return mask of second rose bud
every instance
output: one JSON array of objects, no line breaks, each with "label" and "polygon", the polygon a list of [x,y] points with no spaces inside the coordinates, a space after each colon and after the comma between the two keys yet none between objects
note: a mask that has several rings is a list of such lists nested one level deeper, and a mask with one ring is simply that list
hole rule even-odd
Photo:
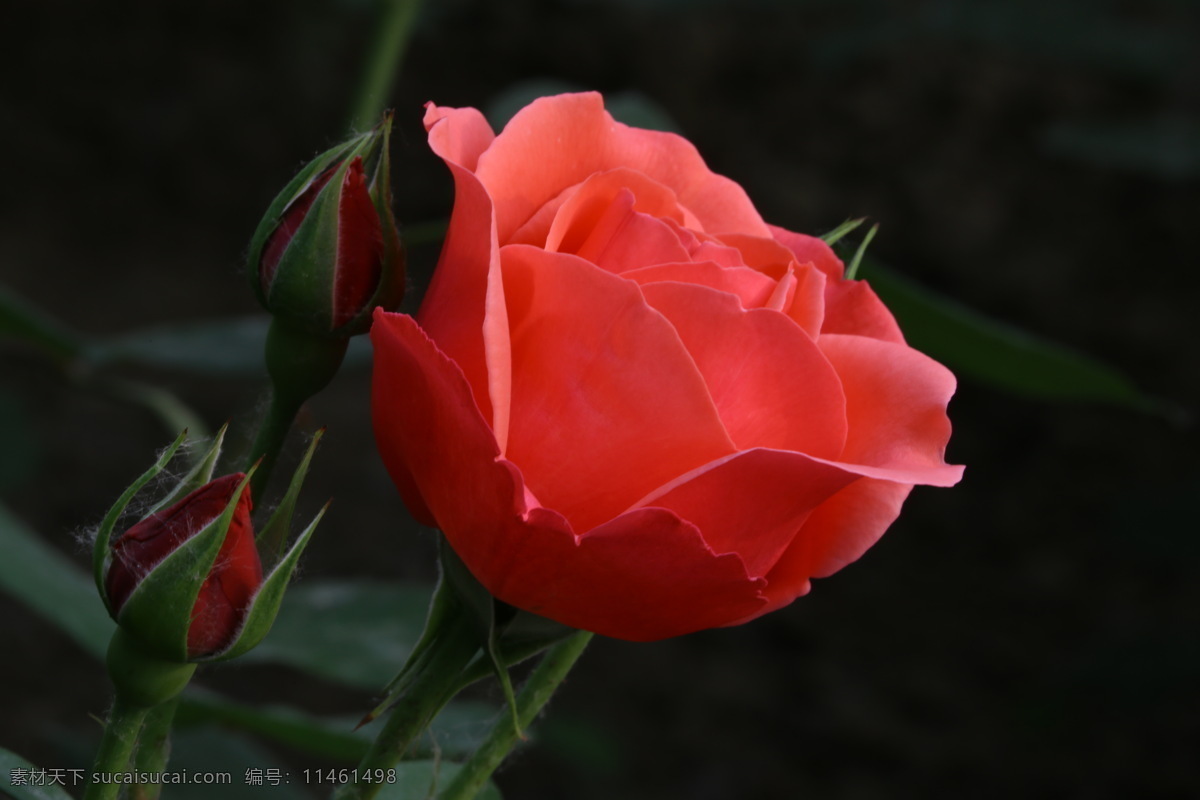
[{"label": "second rose bud", "polygon": [[248,261],[249,278],[262,305],[277,318],[308,334],[342,339],[368,330],[374,307],[395,308],[403,298],[405,281],[403,252],[391,205],[389,146],[391,119],[389,114],[379,126],[321,154],[309,164],[276,196],[253,236]]}]

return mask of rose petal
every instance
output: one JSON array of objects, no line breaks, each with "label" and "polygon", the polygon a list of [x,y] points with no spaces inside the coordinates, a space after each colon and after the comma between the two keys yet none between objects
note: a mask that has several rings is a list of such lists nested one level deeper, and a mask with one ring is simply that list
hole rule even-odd
[{"label": "rose petal", "polygon": [[499,449],[471,397],[470,388],[461,372],[407,316],[377,312],[371,334],[376,358],[372,401],[378,447],[390,474],[415,475],[415,485],[456,552],[486,588],[503,601],[573,626],[620,638],[647,641],[719,625],[754,613],[764,602],[758,591],[763,582],[748,577],[738,556],[714,554],[692,525],[661,509],[644,509],[626,513],[577,538],[561,515],[542,507],[527,508],[520,469],[499,458]]},{"label": "rose petal", "polygon": [[745,264],[777,280],[783,277],[796,260],[793,253],[786,247],[770,238],[740,234],[724,234],[719,237],[724,244],[734,247],[741,253]]},{"label": "rose petal", "polygon": [[825,301],[827,280],[825,273],[810,263],[794,265],[793,272],[796,277],[796,287],[789,305],[785,306],[785,313],[803,330],[813,339],[818,338],[826,314]]},{"label": "rose petal", "polygon": [[825,301],[825,317],[822,327],[822,333],[849,334],[868,337],[901,344],[906,342],[894,317],[865,281],[830,281],[826,288]]},{"label": "rose petal", "polygon": [[820,504],[859,477],[834,466],[821,463],[801,454],[767,449],[752,449],[717,461],[676,480],[640,501],[636,505],[669,509],[681,518],[696,525],[704,539],[716,553],[738,553],[751,576],[766,575],[791,542],[805,520]]},{"label": "rose petal", "polygon": [[832,281],[842,280],[844,273],[844,265],[829,245],[819,238],[794,232],[772,225],[767,225],[774,239],[791,251],[799,264],[811,263],[823,272]]},{"label": "rose petal", "polygon": [[545,249],[575,254],[614,274],[649,264],[683,261],[689,255],[673,230],[657,218],[636,211],[636,199],[631,189],[614,187],[613,193],[589,191],[585,187],[573,196],[560,210],[547,237]]},{"label": "rose petal", "polygon": [[637,286],[571,255],[546,252],[526,245],[511,245],[501,249],[512,341],[512,417],[506,457],[519,465],[532,490],[547,505],[564,514],[577,530],[586,530],[618,514],[637,499],[668,480],[734,450],[700,376],[670,323],[647,306]]},{"label": "rose petal", "polygon": [[423,122],[428,135],[431,149],[445,161],[458,164],[468,171],[475,171],[479,157],[491,144],[496,136],[482,113],[473,108],[461,108],[439,107],[431,102],[425,104],[426,111]]},{"label": "rose petal", "polygon": [[839,377],[819,347],[785,315],[765,309],[744,311],[732,296],[700,286],[671,283],[653,283],[642,288],[647,301],[670,320],[703,376],[724,425],[739,450],[764,447],[810,454],[819,458],[835,459],[842,453],[847,434],[845,401]]},{"label": "rose petal", "polygon": [[634,281],[643,286],[659,282],[674,282],[701,285],[736,296],[744,308],[759,308],[765,306],[777,288],[776,282],[759,272],[746,267],[725,268],[711,262],[695,262],[693,263],[661,264],[624,272],[621,277]]},{"label": "rose petal", "polygon": [[945,367],[909,347],[866,337],[831,334],[823,334],[817,342],[840,376],[846,399],[846,412],[849,426],[846,444],[838,463],[859,465],[861,474],[900,482],[948,486],[958,482],[964,468],[944,464],[944,452],[951,430],[945,409],[956,387],[955,378]]},{"label": "rose petal", "polygon": [[431,147],[445,160],[455,180],[455,201],[449,227],[437,267],[419,311],[419,321],[428,334],[462,370],[472,388],[475,400],[486,419],[490,419],[502,447],[507,438],[510,365],[508,355],[508,329],[492,203],[485,189],[468,167],[473,166],[480,146],[485,146],[490,129],[474,109],[454,110],[428,106],[426,117]]},{"label": "rose petal", "polygon": [[810,578],[828,576],[862,556],[883,534],[899,515],[902,505],[913,486],[863,477],[842,489],[813,512],[793,539],[790,545],[767,575],[768,585],[766,591],[768,603],[756,616],[767,613],[786,605],[810,590]]},{"label": "rose petal", "polygon": [[620,167],[637,170],[674,191],[682,207],[692,212],[706,231],[721,233],[737,231],[769,237],[770,233],[740,185],[710,171],[692,144],[676,134],[631,128],[614,121],[604,109],[602,97],[597,92],[540,98],[517,113],[480,159],[477,172],[496,204],[499,240],[505,242],[546,203],[559,195],[564,187],[581,183],[593,174]]}]

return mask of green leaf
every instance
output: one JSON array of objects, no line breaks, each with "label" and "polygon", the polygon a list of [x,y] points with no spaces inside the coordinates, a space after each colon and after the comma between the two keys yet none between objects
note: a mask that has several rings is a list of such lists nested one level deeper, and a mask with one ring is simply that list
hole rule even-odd
[{"label": "green leaf", "polygon": [[[16,800],[72,800],[70,796],[61,785],[33,785],[29,776],[30,772],[40,769],[5,748],[0,748],[0,778],[3,782],[0,792]],[[75,779],[69,772],[64,778],[66,785],[73,785]],[[24,785],[28,781],[31,785]]]},{"label": "green leaf", "polygon": [[0,504],[0,588],[70,636],[76,643],[95,658],[102,661],[115,626],[103,608],[91,578],[87,573],[44,542]]},{"label": "green leaf", "polygon": [[863,276],[898,319],[908,343],[960,374],[1024,396],[1044,399],[1108,403],[1152,413],[1164,413],[1162,405],[1141,392],[1120,372],[1090,357],[986,317],[918,285],[869,257],[862,264]]},{"label": "green leaf", "polygon": [[[461,768],[458,764],[433,760],[400,762],[396,768],[396,783],[384,783],[382,788],[376,796],[377,800],[428,800],[435,797],[439,787],[445,786]],[[501,794],[494,784],[490,782],[476,796],[477,800],[501,800]]]},{"label": "green leaf", "polygon": [[286,665],[334,682],[375,691],[386,685],[409,655],[424,627],[426,609],[431,591],[430,587],[356,580],[301,582],[289,590],[269,636],[259,646],[242,656],[240,663],[273,663]]}]

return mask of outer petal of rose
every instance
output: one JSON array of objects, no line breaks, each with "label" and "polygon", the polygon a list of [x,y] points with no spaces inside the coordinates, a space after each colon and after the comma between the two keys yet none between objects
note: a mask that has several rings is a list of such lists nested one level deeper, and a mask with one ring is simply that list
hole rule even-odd
[{"label": "outer petal of rose", "polygon": [[428,133],[431,149],[445,161],[457,163],[469,171],[475,171],[479,157],[491,144],[496,136],[481,112],[473,108],[458,109],[447,107],[439,107],[431,102],[425,105],[426,111],[423,122]]},{"label": "outer petal of rose", "polygon": [[615,122],[604,109],[602,97],[595,92],[539,98],[516,114],[479,162],[478,174],[496,202],[499,237],[504,242],[546,202],[557,196],[564,187],[580,183],[590,175],[621,166],[637,170],[675,191],[681,205],[693,213],[707,232],[737,231],[766,236],[771,235],[741,186],[710,171],[692,144],[676,134],[632,128]]},{"label": "outer petal of rose", "polygon": [[702,379],[671,324],[646,304],[637,286],[576,257],[513,244],[501,250],[512,331],[512,417],[506,457],[520,467],[532,491],[547,505],[562,513],[577,530],[587,530],[615,516],[640,497],[674,477],[735,451]]},{"label": "outer petal of rose", "polygon": [[755,576],[768,574],[812,511],[859,477],[838,467],[817,461],[799,453],[767,449],[751,449],[709,464],[672,482],[638,502],[641,507],[666,508],[697,526],[710,547],[717,553],[738,553],[748,573]]},{"label": "outer petal of rose", "polygon": [[846,411],[849,427],[845,448],[839,462],[877,469],[861,469],[861,474],[900,482],[946,486],[955,484],[961,478],[963,467],[944,464],[944,451],[952,429],[945,409],[956,387],[955,378],[946,368],[924,355],[906,346],[865,337],[825,334],[817,342],[840,376],[846,397]]},{"label": "outer petal of rose", "polygon": [[868,337],[901,344],[905,341],[895,318],[865,281],[852,280],[848,281],[830,281],[826,288],[825,299],[826,312],[821,333],[848,334]]},{"label": "outer petal of rose", "polygon": [[739,557],[713,553],[694,526],[661,509],[642,509],[624,514],[577,538],[561,515],[543,507],[526,508],[520,470],[499,458],[499,448],[474,403],[463,374],[407,316],[377,312],[371,336],[377,350],[372,402],[377,440],[383,461],[394,478],[410,479],[457,553],[486,588],[502,600],[569,625],[624,639],[654,640],[718,625],[754,613],[764,602],[758,591],[764,582],[748,577]]},{"label": "outer petal of rose", "polygon": [[825,274],[832,282],[841,280],[844,274],[844,265],[829,245],[819,238],[793,232],[769,224],[769,230],[774,239],[789,249],[799,263],[812,263]]},{"label": "outer petal of rose", "polygon": [[511,370],[508,360],[508,330],[492,202],[485,189],[470,169],[479,156],[479,148],[487,145],[490,128],[475,109],[441,109],[429,105],[426,116],[431,148],[447,162],[455,180],[455,201],[449,228],[438,264],[418,314],[421,325],[447,355],[459,365],[471,386],[476,401],[485,417],[490,420],[502,446],[506,439],[508,420],[508,381]]},{"label": "outer petal of rose", "polygon": [[733,295],[738,298],[743,308],[760,308],[767,304],[776,289],[777,283],[761,273],[748,267],[725,268],[713,262],[696,262],[653,265],[622,273],[621,277],[634,281],[643,286],[659,282],[672,282],[701,285]]},{"label": "outer petal of rose", "polygon": [[744,310],[731,295],[700,286],[675,283],[654,283],[642,288],[647,301],[672,323],[700,371],[732,440],[740,450],[761,447],[792,451],[826,459],[836,459],[842,454],[847,434],[847,410],[839,375],[815,343],[785,315],[765,309]]},{"label": "outer petal of rose", "polygon": [[768,585],[765,592],[769,603],[753,616],[759,616],[787,605],[810,590],[810,578],[828,576],[857,559],[878,540],[899,515],[902,505],[913,486],[863,477],[835,494],[812,513],[792,541],[790,545],[767,575]]}]

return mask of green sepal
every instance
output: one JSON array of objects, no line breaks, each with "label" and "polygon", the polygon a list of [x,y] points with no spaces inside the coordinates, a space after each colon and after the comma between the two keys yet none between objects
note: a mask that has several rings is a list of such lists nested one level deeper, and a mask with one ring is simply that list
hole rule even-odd
[{"label": "green sepal", "polygon": [[280,258],[267,292],[265,305],[274,316],[285,315],[293,325],[302,326],[307,332],[322,335],[331,330],[333,309],[330,302],[318,302],[316,298],[332,298],[336,270],[339,224],[339,207],[343,182],[351,162],[352,155],[338,169],[318,193]]},{"label": "green sepal", "polygon": [[240,499],[254,472],[253,467],[235,490],[222,514],[179,546],[148,572],[132,591],[116,617],[117,624],[139,640],[147,652],[162,659],[183,662],[189,660],[187,641],[192,611],[202,585],[209,575],[227,534]]},{"label": "green sepal", "polygon": [[857,272],[868,247],[875,236],[879,228],[879,224],[877,223],[871,227],[863,238],[855,252],[850,263],[846,266],[845,277],[846,280],[854,280]]},{"label": "green sepal", "polygon": [[819,237],[822,241],[831,246],[835,244],[847,235],[857,229],[865,222],[866,218],[862,217],[845,221],[835,228]]},{"label": "green sepal", "polygon": [[209,448],[205,454],[168,494],[148,510],[146,517],[167,507],[210,482],[223,444],[224,436],[228,428],[228,422],[217,431]]},{"label": "green sepal", "polygon": [[369,132],[352,138],[322,153],[310,162],[282,189],[269,206],[252,237],[247,264],[248,278],[260,302],[265,306],[266,302],[259,272],[259,264],[267,239],[278,226],[285,211],[305,190],[315,180],[331,166],[339,161],[347,158],[361,143],[363,139],[373,135]]},{"label": "green sepal", "polygon": [[279,611],[285,593],[300,558],[318,524],[329,507],[328,502],[317,514],[297,539],[287,554],[279,562],[271,572],[255,595],[247,612],[242,626],[236,638],[228,648],[211,657],[197,660],[208,661],[227,660],[238,656],[258,645],[270,630]]},{"label": "green sepal", "polygon": [[523,738],[515,695],[507,668],[500,656],[499,633],[511,620],[517,609],[497,600],[474,576],[449,545],[447,539],[442,535],[440,542],[440,560],[448,583],[458,592],[466,608],[474,617],[480,638],[480,646],[501,686],[517,737]]},{"label": "green sepal", "polygon": [[295,471],[285,494],[266,523],[259,532],[256,539],[260,552],[273,558],[282,557],[297,500],[317,446],[326,431],[323,427],[317,431]]},{"label": "green sepal", "polygon": [[163,452],[155,463],[130,485],[110,509],[104,518],[97,533],[93,548],[93,570],[96,587],[111,616],[112,610],[104,585],[104,579],[111,556],[111,549],[109,545],[113,529],[133,497],[148,483],[161,473],[187,437],[188,430],[184,429],[179,435]]}]

